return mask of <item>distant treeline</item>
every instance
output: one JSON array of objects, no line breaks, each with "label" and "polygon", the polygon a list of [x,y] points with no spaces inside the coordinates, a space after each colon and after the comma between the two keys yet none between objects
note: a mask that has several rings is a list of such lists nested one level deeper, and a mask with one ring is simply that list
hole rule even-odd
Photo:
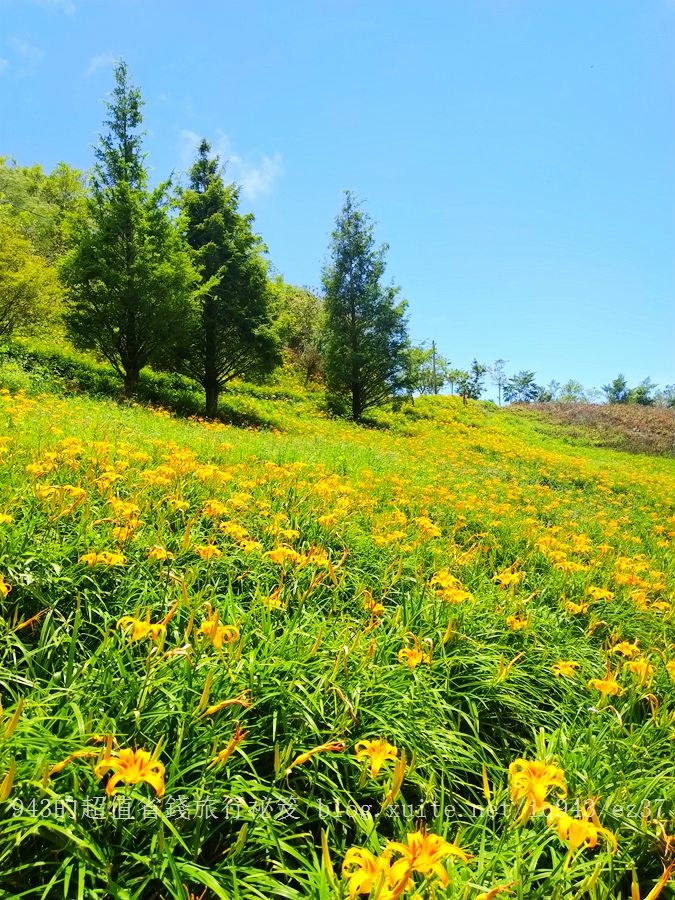
[{"label": "distant treeline", "polygon": [[375,406],[448,390],[466,401],[484,396],[488,377],[496,387],[498,402],[597,402],[675,405],[675,385],[660,390],[648,379],[630,389],[621,374],[599,392],[586,390],[576,381],[539,387],[534,373],[524,370],[508,376],[503,359],[488,367],[474,359],[469,369],[456,368],[431,345],[414,345],[408,335],[406,301],[398,298],[399,288],[383,284],[387,247],[375,245],[372,221],[348,191],[333,230],[321,291],[290,285],[278,276],[272,277],[265,243],[254,230],[254,216],[239,212],[239,187],[225,182],[219,159],[202,139],[183,188],[166,181],[151,190],[142,144],[142,97],[130,83],[125,63],[120,62],[93,168],[87,176],[62,162],[49,174],[39,166],[26,167],[0,157],[0,339],[9,342],[14,335],[58,334],[78,348],[93,351],[113,367],[128,397],[139,396],[140,373],[147,368],[187,377],[202,386],[204,414],[217,417],[222,390],[235,378],[261,383],[282,363],[295,367],[304,381],[322,384],[330,411],[359,420]]}]

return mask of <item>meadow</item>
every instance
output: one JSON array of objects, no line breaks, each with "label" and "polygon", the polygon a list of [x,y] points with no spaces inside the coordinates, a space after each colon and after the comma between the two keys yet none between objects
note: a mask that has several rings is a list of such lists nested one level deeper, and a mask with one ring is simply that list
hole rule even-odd
[{"label": "meadow", "polygon": [[247,398],[251,413],[276,427],[257,429],[176,418],[163,411],[80,396],[33,395],[4,389],[0,399],[0,897],[148,900],[152,898],[460,898],[464,900],[653,900],[675,896],[670,878],[675,852],[675,634],[673,610],[674,461],[569,443],[516,412],[450,397],[422,398],[398,412],[380,412],[368,428],[324,417],[303,398]]}]

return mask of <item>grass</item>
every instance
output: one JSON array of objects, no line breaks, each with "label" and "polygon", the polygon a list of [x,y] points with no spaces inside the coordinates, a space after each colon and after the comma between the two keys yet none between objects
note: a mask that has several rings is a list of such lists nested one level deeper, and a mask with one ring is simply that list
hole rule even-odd
[{"label": "grass", "polygon": [[[675,827],[673,561],[675,479],[672,460],[570,445],[529,416],[444,397],[422,399],[399,413],[379,412],[367,429],[317,416],[315,399],[286,384],[284,401],[269,386],[247,394],[261,419],[284,426],[253,429],[175,419],[167,413],[86,396],[0,394],[0,700],[0,896],[35,898],[344,898],[357,886],[384,897],[650,899],[673,896],[672,886],[657,883],[672,857]],[[516,782],[517,760],[545,762],[567,789],[541,783],[548,803],[567,805],[582,837],[576,850],[555,807],[527,816]],[[439,837],[437,866],[406,857],[405,845],[423,830]],[[378,774],[356,751],[381,738],[392,747]],[[124,768],[125,752],[152,753],[146,768]],[[367,882],[368,864],[382,874]]]}]

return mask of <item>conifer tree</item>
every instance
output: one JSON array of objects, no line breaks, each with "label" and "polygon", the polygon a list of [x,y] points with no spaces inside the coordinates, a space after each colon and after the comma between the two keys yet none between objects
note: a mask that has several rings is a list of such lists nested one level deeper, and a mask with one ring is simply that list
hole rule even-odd
[{"label": "conifer tree", "polygon": [[385,268],[386,245],[376,248],[370,219],[361,209],[351,193],[347,192],[332,238],[332,260],[322,273],[325,296],[324,363],[329,399],[336,410],[349,403],[353,420],[359,421],[366,410],[400,393],[406,388],[408,369],[406,355],[408,344],[405,315],[406,301],[395,302],[399,288],[381,284]]},{"label": "conifer tree", "polygon": [[252,231],[253,215],[238,213],[239,189],[235,184],[225,185],[220,171],[218,157],[212,157],[209,143],[202,139],[196,160],[189,173],[189,187],[181,192],[182,228],[186,240],[193,252],[193,259],[200,276],[201,285],[195,296],[190,315],[183,329],[174,364],[178,369],[197,380],[205,388],[206,416],[216,416],[219,396],[225,384],[235,377],[257,378],[272,370],[281,360],[269,315],[270,291],[267,276],[267,267],[262,254],[265,248],[259,236]]},{"label": "conifer tree", "polygon": [[61,264],[61,276],[69,295],[66,323],[75,345],[97,351],[108,360],[123,378],[125,395],[135,394],[140,372],[144,366],[159,359],[175,341],[188,309],[188,303],[196,277],[188,253],[168,212],[168,182],[149,191],[142,145],[142,101],[139,90],[129,84],[126,64],[120,61],[115,70],[116,86],[108,106],[107,133],[100,139],[86,212],[72,221],[71,234],[74,245]]}]

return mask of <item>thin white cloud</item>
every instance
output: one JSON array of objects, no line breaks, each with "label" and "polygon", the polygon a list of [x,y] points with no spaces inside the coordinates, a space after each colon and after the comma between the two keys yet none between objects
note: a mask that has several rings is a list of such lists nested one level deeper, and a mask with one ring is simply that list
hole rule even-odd
[{"label": "thin white cloud", "polygon": [[23,65],[23,73],[28,72],[33,70],[41,61],[45,55],[44,51],[25,39],[16,36],[9,39],[9,43],[18,58]]},{"label": "thin white cloud", "polygon": [[84,76],[89,77],[99,70],[111,67],[117,62],[118,58],[114,53],[104,53],[90,57]]},{"label": "thin white cloud", "polygon": [[69,16],[75,15],[76,7],[75,3],[70,0],[30,0],[34,4],[46,8],[52,8],[59,9]]},{"label": "thin white cloud", "polygon": [[[276,153],[271,156],[253,157],[249,155],[243,155],[235,149],[228,135],[219,130],[217,139],[213,144],[213,150],[220,158],[221,164],[225,166],[225,179],[234,181],[241,186],[242,194],[247,200],[252,201],[265,194],[270,193],[283,172],[283,163],[281,155]],[[181,158],[184,167],[187,168],[192,162],[202,137],[191,130],[181,130],[182,147]]]},{"label": "thin white cloud", "polygon": [[0,58],[0,75],[1,75],[6,71],[9,66],[9,60],[8,60],[4,58]]}]

